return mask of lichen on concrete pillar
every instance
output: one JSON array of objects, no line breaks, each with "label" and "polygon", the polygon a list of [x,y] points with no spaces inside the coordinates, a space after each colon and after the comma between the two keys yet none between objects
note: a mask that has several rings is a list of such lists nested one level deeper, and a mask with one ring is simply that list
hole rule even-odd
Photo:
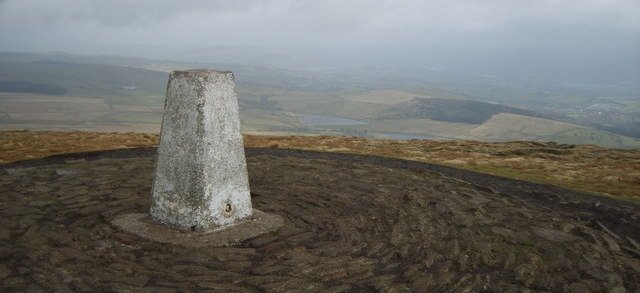
[{"label": "lichen on concrete pillar", "polygon": [[155,174],[153,185],[150,215],[154,220],[182,230],[210,231],[224,228],[251,216],[252,210],[247,169],[240,126],[239,112],[233,73],[226,71],[200,70],[189,70],[171,72],[168,85]]}]

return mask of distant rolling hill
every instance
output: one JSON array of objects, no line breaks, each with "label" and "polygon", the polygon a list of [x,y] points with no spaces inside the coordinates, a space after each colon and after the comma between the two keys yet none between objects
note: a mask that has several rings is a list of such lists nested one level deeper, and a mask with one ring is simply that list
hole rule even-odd
[{"label": "distant rolling hill", "polygon": [[484,102],[465,100],[434,98],[414,98],[412,100],[400,103],[379,114],[377,118],[384,119],[402,118],[415,119],[429,119],[433,120],[457,123],[478,124],[482,123],[490,119],[493,115],[501,113],[510,113],[534,117],[542,117],[542,114],[529,110],[499,104],[495,104]]},{"label": "distant rolling hill", "polygon": [[514,114],[506,113],[501,113],[493,116],[486,122],[468,132],[463,138],[475,139],[482,137],[488,140],[496,141],[515,140],[538,140],[554,134],[559,133],[578,128],[580,126],[546,119],[537,118]]},{"label": "distant rolling hill", "polygon": [[45,84],[59,89],[64,94],[89,97],[128,97],[133,99],[151,96],[159,97],[163,96],[168,75],[166,73],[122,66],[95,64],[86,64],[51,62],[10,62],[8,63],[0,63],[0,82],[13,82],[14,84],[27,83]]},{"label": "distant rolling hill", "polygon": [[470,124],[439,121],[427,119],[404,119],[376,120],[371,126],[371,134],[377,137],[400,138],[419,138],[445,140],[472,140],[501,142],[510,141],[551,141],[566,144],[590,144],[613,148],[640,148],[640,140],[633,138],[610,133],[583,126],[546,119],[507,113],[500,113],[493,116],[487,121],[481,124]]},{"label": "distant rolling hill", "polygon": [[606,147],[617,148],[640,148],[640,140],[610,133],[583,126],[550,120],[546,119],[506,113],[501,113],[496,115],[481,125],[473,129],[464,135],[457,137],[463,139],[498,141],[512,141],[516,140],[539,141],[552,141],[569,144],[592,144]]},{"label": "distant rolling hill", "polygon": [[379,137],[400,138],[454,139],[465,139],[485,141],[552,141],[568,144],[591,144],[614,148],[640,148],[640,140],[599,130],[584,126],[549,119],[542,114],[532,111],[504,105],[482,102],[452,99],[430,98],[415,98],[411,100],[395,104],[378,114],[370,129],[372,135]]},{"label": "distant rolling hill", "polygon": [[374,136],[385,137],[389,137],[393,138],[395,133],[404,135],[408,135],[407,138],[414,134],[418,138],[426,138],[444,140],[458,139],[465,135],[478,126],[475,124],[459,123],[439,121],[428,119],[386,119],[384,120],[377,120],[372,123],[371,130]]},{"label": "distant rolling hill", "polygon": [[[590,144],[618,148],[639,148],[640,143],[635,139],[573,124],[560,122],[545,114],[508,105],[468,100],[452,92],[435,89],[382,89],[364,90],[340,76],[335,76],[242,65],[230,67],[236,74],[243,131],[256,132],[354,135],[372,137],[443,139],[469,139],[489,141],[526,140],[579,144]],[[223,65],[150,60],[120,57],[0,53],[0,129],[31,129],[159,132],[168,70],[199,67],[218,68]]]},{"label": "distant rolling hill", "polygon": [[50,95],[63,95],[69,93],[66,89],[58,86],[46,84],[26,82],[22,81],[0,81],[0,92],[32,93]]}]

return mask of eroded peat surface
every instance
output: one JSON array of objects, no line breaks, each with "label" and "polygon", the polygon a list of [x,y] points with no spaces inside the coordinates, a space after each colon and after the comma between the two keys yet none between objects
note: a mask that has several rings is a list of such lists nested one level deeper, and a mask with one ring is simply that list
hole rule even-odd
[{"label": "eroded peat surface", "polygon": [[247,241],[236,247],[220,248],[189,248],[152,242],[115,230],[109,221],[119,213],[148,212],[155,148],[64,155],[29,161],[0,165],[0,284],[2,291],[128,291],[135,292],[214,291],[280,291],[365,292],[374,290],[407,291],[522,291],[527,288],[537,291],[636,291],[640,289],[640,207],[636,204],[591,196],[551,186],[528,183],[441,166],[381,157],[273,149],[247,149],[247,157],[254,208],[285,217],[285,226],[278,232]]}]

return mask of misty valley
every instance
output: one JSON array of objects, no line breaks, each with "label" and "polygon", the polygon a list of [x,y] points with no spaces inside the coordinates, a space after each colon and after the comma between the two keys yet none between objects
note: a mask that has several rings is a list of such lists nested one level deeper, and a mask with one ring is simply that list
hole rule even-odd
[{"label": "misty valley", "polygon": [[370,68],[366,70],[356,65],[333,70],[310,67],[306,69],[272,67],[265,65],[171,61],[123,57],[78,55],[59,53],[0,53],[0,127],[4,129],[53,129],[132,132],[160,132],[165,84],[169,69],[194,68],[220,68],[235,71],[243,131],[249,133],[286,134],[323,134],[398,139],[469,140],[490,141],[551,141],[564,144],[591,144],[615,148],[640,148],[640,98],[635,90],[637,85],[613,80],[584,83],[547,80],[526,75],[526,80],[498,78],[494,75],[481,75],[481,71],[462,74],[458,71],[429,70],[421,72],[397,68]]}]

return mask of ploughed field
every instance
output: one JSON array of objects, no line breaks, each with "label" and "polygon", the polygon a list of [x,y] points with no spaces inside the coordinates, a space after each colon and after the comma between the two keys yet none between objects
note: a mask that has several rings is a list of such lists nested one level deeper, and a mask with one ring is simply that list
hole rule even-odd
[{"label": "ploughed field", "polygon": [[595,291],[634,292],[640,289],[640,207],[636,204],[584,194],[547,185],[541,185],[430,164],[382,157],[275,149],[247,149],[247,157],[254,208],[284,216],[285,226],[275,233],[249,240],[236,247],[218,248],[189,248],[152,242],[115,230],[110,222],[117,214],[148,211],[155,149],[147,148],[64,155],[0,165],[0,290],[173,292],[178,291],[280,291],[365,292],[376,290],[399,291],[524,291]]}]

